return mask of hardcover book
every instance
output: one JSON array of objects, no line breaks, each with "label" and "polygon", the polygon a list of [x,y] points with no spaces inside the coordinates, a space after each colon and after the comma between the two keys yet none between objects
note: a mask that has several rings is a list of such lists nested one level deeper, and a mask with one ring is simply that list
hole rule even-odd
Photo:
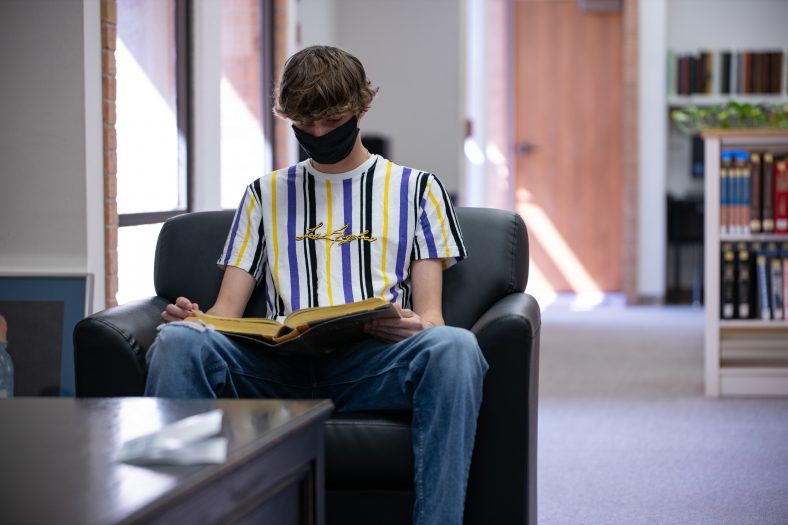
[{"label": "hardcover book", "polygon": [[738,170],[738,189],[737,193],[738,199],[736,224],[738,233],[750,233],[749,218],[751,205],[750,188],[750,183],[749,154],[745,151],[737,152],[735,164],[736,163]]},{"label": "hardcover book", "polygon": [[770,296],[767,257],[765,253],[761,252],[756,257],[757,288],[758,294],[759,317],[763,320],[771,320]]},{"label": "hardcover book", "polygon": [[762,200],[763,205],[762,230],[765,233],[774,233],[774,157],[772,153],[765,153],[763,157],[762,182],[763,189]]},{"label": "hardcover book", "polygon": [[721,277],[722,281],[721,286],[721,319],[733,319],[736,308],[735,300],[736,286],[735,272],[736,268],[736,263],[732,245],[728,243],[722,244]]},{"label": "hardcover book", "polygon": [[739,152],[735,151],[733,154],[732,166],[729,170],[728,183],[729,187],[728,202],[728,233],[740,233],[739,223],[741,203],[741,194],[740,196],[741,182]]},{"label": "hardcover book", "polygon": [[783,312],[785,317],[788,317],[784,314],[788,313],[788,241],[782,244],[781,256],[783,265],[783,277],[782,281],[783,287]]},{"label": "hardcover book", "polygon": [[732,153],[727,150],[723,150],[721,154],[720,167],[720,232],[723,234],[730,232],[730,209],[731,195],[730,186],[732,163]]},{"label": "hardcover book", "polygon": [[737,272],[738,279],[737,284],[737,297],[738,303],[737,314],[737,318],[742,319],[750,319],[752,311],[750,306],[752,297],[751,276],[751,265],[750,254],[747,243],[738,243]]},{"label": "hardcover book", "polygon": [[782,258],[778,252],[770,259],[771,275],[771,292],[770,296],[771,302],[772,318],[778,320],[784,319],[783,280],[783,263]]},{"label": "hardcover book", "polygon": [[775,232],[782,233],[788,232],[788,162],[785,160],[780,160],[775,163],[774,174],[774,220]]},{"label": "hardcover book", "polygon": [[761,157],[760,153],[754,152],[750,154],[750,208],[750,229],[752,233],[760,233],[762,230],[762,220],[761,216],[762,206],[761,202],[762,198],[761,175]]},{"label": "hardcover book", "polygon": [[250,340],[283,353],[294,355],[320,355],[328,353],[339,347],[362,339],[369,336],[364,332],[364,324],[368,321],[381,318],[397,318],[401,316],[394,305],[377,297],[373,297],[363,301],[333,306],[301,309],[290,314],[281,322],[265,318],[229,318],[200,314],[186,318],[185,321],[199,321],[230,337]]}]

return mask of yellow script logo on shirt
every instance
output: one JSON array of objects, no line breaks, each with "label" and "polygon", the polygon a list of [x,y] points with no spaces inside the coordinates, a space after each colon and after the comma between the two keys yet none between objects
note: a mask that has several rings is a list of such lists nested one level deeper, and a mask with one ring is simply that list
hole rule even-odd
[{"label": "yellow script logo on shirt", "polygon": [[317,240],[327,240],[333,245],[334,243],[341,245],[354,240],[360,240],[370,242],[374,242],[378,238],[369,236],[369,229],[359,233],[354,233],[346,234],[346,230],[350,226],[347,224],[329,233],[324,231],[323,233],[316,231],[323,227],[323,223],[321,222],[313,227],[308,229],[304,235],[296,236],[296,240],[300,241],[304,239]]}]

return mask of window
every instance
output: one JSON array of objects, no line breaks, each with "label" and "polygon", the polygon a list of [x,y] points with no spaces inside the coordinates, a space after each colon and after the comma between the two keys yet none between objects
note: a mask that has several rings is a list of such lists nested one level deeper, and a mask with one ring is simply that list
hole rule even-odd
[{"label": "window", "polygon": [[260,0],[224,0],[222,4],[222,57],[221,104],[221,208],[236,208],[247,184],[271,170],[271,88],[271,82],[268,38],[271,31],[264,31],[271,3]]},{"label": "window", "polygon": [[153,263],[156,240],[163,220],[189,210],[188,143],[189,132],[188,89],[187,7],[185,0],[117,0],[116,72],[117,84],[116,104],[118,208],[119,219],[118,248],[119,303],[153,294]]}]

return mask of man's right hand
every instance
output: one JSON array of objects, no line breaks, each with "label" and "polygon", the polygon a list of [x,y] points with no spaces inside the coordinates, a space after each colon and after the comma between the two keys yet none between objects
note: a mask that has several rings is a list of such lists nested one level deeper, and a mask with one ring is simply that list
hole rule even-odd
[{"label": "man's right hand", "polygon": [[181,321],[190,316],[200,313],[199,307],[197,303],[193,303],[188,299],[184,297],[177,297],[175,304],[169,304],[161,314],[162,319],[167,323],[172,322]]}]

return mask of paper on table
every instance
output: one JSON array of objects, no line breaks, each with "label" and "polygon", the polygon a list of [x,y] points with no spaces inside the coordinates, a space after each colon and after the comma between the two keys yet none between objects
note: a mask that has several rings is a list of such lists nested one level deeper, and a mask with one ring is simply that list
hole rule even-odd
[{"label": "paper on table", "polygon": [[179,465],[200,464],[216,464],[225,462],[227,453],[227,439],[223,437],[213,437],[220,433],[222,424],[223,412],[220,408],[180,420],[166,426],[158,431],[132,439],[123,443],[115,456],[115,461],[149,465],[157,465],[175,464]]}]

